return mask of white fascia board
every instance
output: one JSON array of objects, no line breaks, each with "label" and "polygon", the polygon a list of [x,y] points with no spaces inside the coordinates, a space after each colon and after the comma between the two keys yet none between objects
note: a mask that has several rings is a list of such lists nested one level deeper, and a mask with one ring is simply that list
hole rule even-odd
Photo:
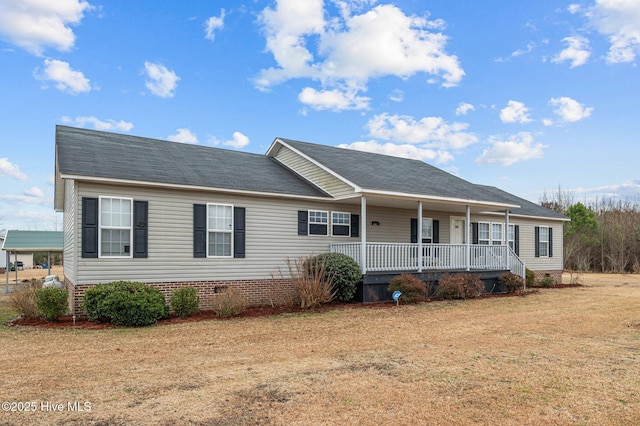
[{"label": "white fascia board", "polygon": [[[563,218],[558,218],[539,216],[535,216],[509,212],[510,217],[516,217],[530,219],[541,220],[556,221],[560,221],[564,222],[567,221],[571,221],[571,219],[567,217]],[[498,215],[502,216],[505,214],[501,212],[483,212],[479,214],[490,215]]]},{"label": "white fascia board", "polygon": [[275,149],[275,144],[278,143],[286,147],[294,152],[330,174],[348,185],[354,188],[355,192],[361,192],[361,188],[359,186],[342,176],[310,157],[289,145],[278,137],[272,144],[268,150],[266,155],[270,155],[272,149]]},{"label": "white fascia board", "polygon": [[477,200],[473,200],[425,195],[403,193],[388,191],[363,189],[361,192],[365,195],[374,195],[385,196],[395,198],[418,200],[427,200],[450,204],[463,205],[486,206],[490,206],[498,208],[520,208],[520,205],[494,202]]},{"label": "white fascia board", "polygon": [[329,197],[320,197],[281,193],[274,193],[255,191],[238,190],[234,189],[210,187],[196,186],[143,181],[118,179],[72,175],[61,175],[61,179],[73,179],[79,181],[106,183],[121,185],[141,186],[152,187],[190,190],[199,191],[229,193],[244,195],[260,196],[274,198],[300,199],[320,201],[332,201],[333,199]]}]

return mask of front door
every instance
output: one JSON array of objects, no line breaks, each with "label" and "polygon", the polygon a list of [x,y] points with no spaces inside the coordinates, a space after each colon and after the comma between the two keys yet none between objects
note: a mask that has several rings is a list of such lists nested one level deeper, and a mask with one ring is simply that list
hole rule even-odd
[{"label": "front door", "polygon": [[451,244],[465,244],[465,219],[455,218],[451,218]]}]

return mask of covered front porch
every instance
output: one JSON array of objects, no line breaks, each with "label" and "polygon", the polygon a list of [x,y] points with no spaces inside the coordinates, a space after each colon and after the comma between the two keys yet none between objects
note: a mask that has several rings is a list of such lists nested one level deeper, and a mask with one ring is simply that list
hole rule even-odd
[{"label": "covered front porch", "polygon": [[[517,254],[517,231],[515,225],[510,224],[510,209],[519,207],[513,204],[470,200],[434,199],[396,194],[375,194],[361,194],[360,201],[360,242],[334,242],[330,247],[331,252],[348,255],[358,263],[363,273],[363,296],[373,292],[377,296],[372,300],[363,297],[363,302],[389,299],[385,289],[392,277],[404,273],[412,273],[421,279],[436,282],[444,273],[478,273],[489,288],[496,289],[497,277],[508,270],[524,279],[526,269],[524,263]],[[478,226],[478,222],[483,222],[484,228]]]}]

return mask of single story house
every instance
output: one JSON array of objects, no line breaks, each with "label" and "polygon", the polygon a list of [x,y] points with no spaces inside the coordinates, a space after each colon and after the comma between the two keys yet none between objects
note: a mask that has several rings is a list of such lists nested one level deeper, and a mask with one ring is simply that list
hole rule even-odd
[{"label": "single story house", "polygon": [[203,308],[208,308],[216,292],[232,285],[242,290],[253,304],[277,303],[291,288],[287,280],[274,278],[273,272],[285,266],[286,259],[332,251],[346,254],[356,259],[364,274],[361,301],[384,300],[389,275],[406,271],[421,274],[467,271],[496,275],[510,270],[522,277],[526,266],[541,276],[548,274],[560,282],[563,265],[563,229],[564,216],[494,187],[473,184],[420,161],[277,138],[263,155],[62,126],[56,126],[55,209],[64,213],[64,277],[71,294],[71,307],[80,314],[83,292],[92,285],[118,280],[137,280],[157,286],[168,297],[175,288],[188,285],[198,288]]}]

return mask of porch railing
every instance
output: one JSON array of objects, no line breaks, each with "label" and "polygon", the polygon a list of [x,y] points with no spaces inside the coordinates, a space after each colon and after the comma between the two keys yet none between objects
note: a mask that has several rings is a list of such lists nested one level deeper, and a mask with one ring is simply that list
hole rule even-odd
[{"label": "porch railing", "polygon": [[[524,277],[525,268],[524,263],[513,251],[510,247],[503,245],[470,245],[470,257],[467,261],[467,246],[463,244],[422,244],[422,266],[419,265],[419,245],[414,243],[366,243],[366,272],[396,271],[433,270],[494,270],[507,269],[520,276]],[[340,243],[331,245],[331,252],[341,253],[350,256],[361,266],[361,243]]]}]

